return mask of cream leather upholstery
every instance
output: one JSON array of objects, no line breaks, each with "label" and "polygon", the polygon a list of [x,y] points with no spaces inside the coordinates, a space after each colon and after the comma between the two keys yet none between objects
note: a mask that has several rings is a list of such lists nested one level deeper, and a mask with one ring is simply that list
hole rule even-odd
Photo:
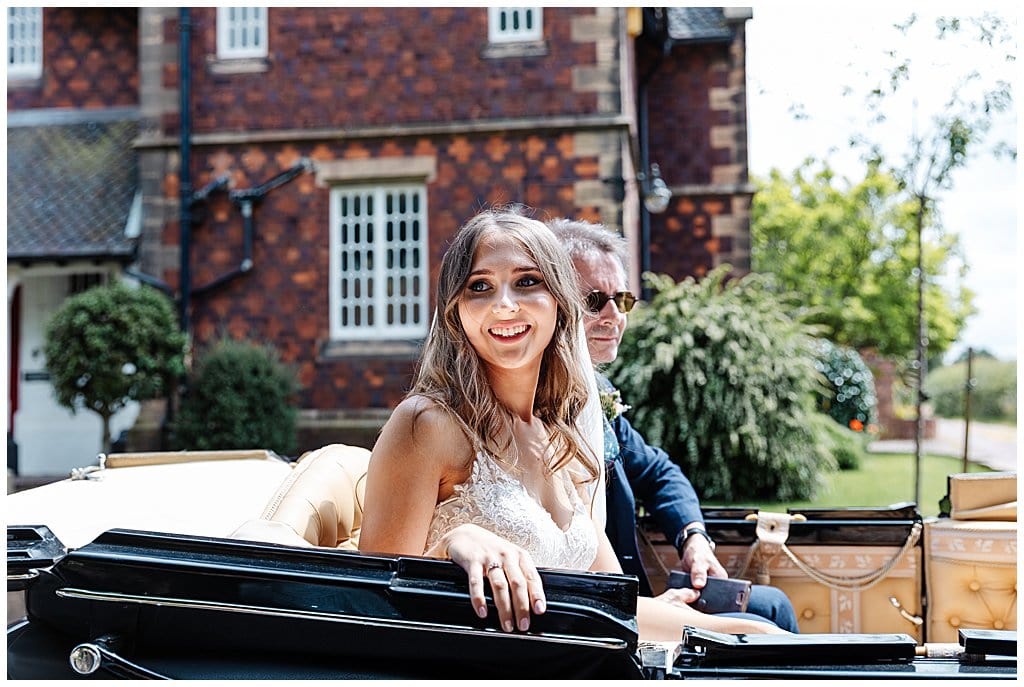
[{"label": "cream leather upholstery", "polygon": [[317,546],[353,550],[357,550],[359,532],[361,527],[366,474],[370,453],[366,448],[338,444],[332,444],[308,453],[299,459],[293,469],[268,502],[260,518],[246,522],[231,535],[235,538],[276,543],[296,546]]},{"label": "cream leather upholstery", "polygon": [[926,580],[929,603],[927,615],[927,636],[929,642],[956,642],[959,628],[1015,630],[1017,610],[1016,598],[1017,566],[1016,473],[981,473],[969,475],[953,475],[950,480],[951,518],[930,518],[925,521],[925,548]]}]

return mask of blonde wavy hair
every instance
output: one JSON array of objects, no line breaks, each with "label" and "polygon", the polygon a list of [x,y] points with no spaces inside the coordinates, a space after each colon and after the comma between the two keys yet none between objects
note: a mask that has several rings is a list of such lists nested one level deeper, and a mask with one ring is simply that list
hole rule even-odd
[{"label": "blonde wavy hair", "polygon": [[512,439],[513,415],[495,396],[481,360],[466,335],[457,311],[480,243],[489,236],[498,235],[516,240],[536,263],[558,307],[554,336],[543,354],[533,414],[545,423],[554,453],[548,467],[553,473],[578,458],[592,481],[599,477],[599,464],[576,423],[589,396],[585,373],[591,369],[584,355],[580,332],[583,310],[574,266],[552,231],[542,223],[510,210],[492,209],[474,216],[459,230],[442,259],[436,294],[437,314],[425,343],[410,396],[421,394],[452,415],[477,450],[485,450],[497,459],[515,464],[519,456]]}]

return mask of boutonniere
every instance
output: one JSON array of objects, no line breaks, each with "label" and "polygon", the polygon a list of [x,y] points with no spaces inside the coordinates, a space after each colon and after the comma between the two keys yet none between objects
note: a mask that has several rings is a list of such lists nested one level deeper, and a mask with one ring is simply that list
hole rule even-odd
[{"label": "boutonniere", "polygon": [[611,391],[603,391],[599,393],[601,405],[604,415],[610,422],[627,410],[632,406],[627,405],[622,402],[620,393],[618,389]]}]

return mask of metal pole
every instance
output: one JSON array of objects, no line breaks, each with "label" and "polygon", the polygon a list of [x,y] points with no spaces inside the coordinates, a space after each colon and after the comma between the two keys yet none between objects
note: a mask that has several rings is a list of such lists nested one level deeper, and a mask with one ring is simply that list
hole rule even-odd
[{"label": "metal pole", "polygon": [[[181,329],[188,338],[189,332],[189,318],[191,287],[190,263],[193,190],[190,172],[190,81],[190,46],[191,28],[190,9],[181,7],[179,14],[179,123],[180,130],[179,173],[179,222],[180,252],[179,275],[179,313]],[[174,423],[177,392],[184,384],[184,378],[172,380],[167,389],[167,407],[161,424],[160,439],[160,450],[170,450],[172,428]]]},{"label": "metal pole", "polygon": [[973,348],[969,347],[967,351],[967,376],[965,386],[964,417],[965,421],[964,436],[962,471],[964,473],[968,472],[969,444],[969,433],[971,413],[971,393],[974,386],[973,373]]},{"label": "metal pole", "polygon": [[190,258],[191,248],[191,208],[193,193],[190,169],[190,69],[190,40],[191,28],[190,11],[187,7],[179,9],[180,54],[179,58],[180,118],[180,163],[179,167],[180,225],[180,266],[179,279],[181,328],[187,337],[189,331],[189,316],[191,289]]},{"label": "metal pole", "polygon": [[650,182],[649,137],[648,84],[654,73],[661,64],[663,57],[663,52],[657,58],[655,63],[639,81],[638,90],[638,129],[640,149],[640,201],[639,207],[641,223],[640,242],[640,252],[641,298],[647,302],[651,297],[650,289],[643,277],[645,273],[651,271],[651,217],[644,200]]},{"label": "metal pole", "polygon": [[924,311],[923,233],[924,213],[927,199],[922,195],[918,195],[917,224],[917,339],[915,367],[917,380],[914,460],[915,475],[914,480],[914,502],[920,506],[922,471],[922,445],[924,426],[922,411],[924,399],[924,385],[926,373],[926,355],[927,341]]}]

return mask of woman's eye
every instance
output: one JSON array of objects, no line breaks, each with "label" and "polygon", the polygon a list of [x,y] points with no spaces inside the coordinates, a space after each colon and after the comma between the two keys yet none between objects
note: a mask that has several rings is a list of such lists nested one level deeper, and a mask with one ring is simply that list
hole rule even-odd
[{"label": "woman's eye", "polygon": [[529,287],[538,285],[542,283],[542,280],[536,276],[531,275],[522,277],[517,284],[522,287]]},{"label": "woman's eye", "polygon": [[488,289],[488,285],[485,281],[481,280],[471,282],[467,285],[467,289],[474,292],[482,292]]}]

